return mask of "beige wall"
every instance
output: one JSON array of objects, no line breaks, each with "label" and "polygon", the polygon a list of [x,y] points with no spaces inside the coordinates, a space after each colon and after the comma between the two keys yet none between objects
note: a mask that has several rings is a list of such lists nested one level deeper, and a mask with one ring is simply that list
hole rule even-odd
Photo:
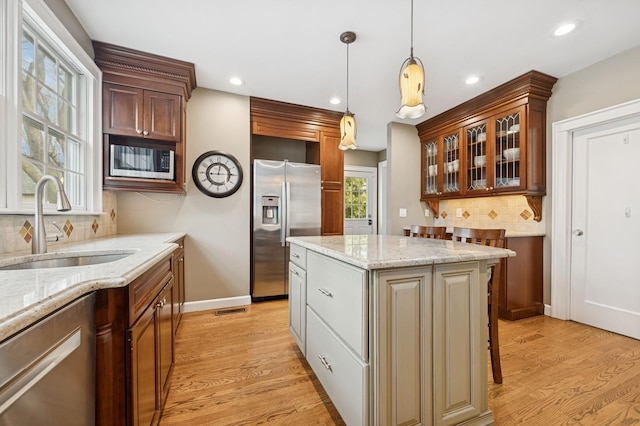
[{"label": "beige wall", "polygon": [[348,150],[344,152],[344,164],[353,166],[376,167],[378,166],[378,152],[371,151],[355,150]]},{"label": "beige wall", "polygon": [[[425,218],[424,213],[426,205],[420,201],[420,158],[421,148],[416,126],[392,122],[387,125],[388,136],[386,155],[388,172],[387,177],[387,235],[403,235],[403,227],[418,224],[433,224],[433,215]],[[398,211],[402,208],[407,209],[407,217],[400,217]]]},{"label": "beige wall", "polygon": [[[186,147],[187,185],[187,196],[150,193],[143,194],[122,192],[118,193],[118,229],[120,233],[162,232],[169,231],[184,232],[188,235],[185,245],[185,265],[186,301],[206,300],[250,295],[250,141],[249,98],[206,89],[197,88],[187,106],[187,143]],[[191,177],[191,169],[196,157],[209,150],[225,151],[235,156],[243,166],[244,179],[240,190],[230,197],[218,199],[205,196],[195,186]]]},{"label": "beige wall", "polygon": [[69,31],[87,53],[93,58],[94,54],[91,39],[64,0],[43,0],[47,5]]}]

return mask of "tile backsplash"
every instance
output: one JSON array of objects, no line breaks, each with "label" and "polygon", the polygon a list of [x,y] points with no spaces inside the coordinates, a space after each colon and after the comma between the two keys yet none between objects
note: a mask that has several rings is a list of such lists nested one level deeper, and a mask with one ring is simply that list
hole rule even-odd
[{"label": "tile backsplash", "polygon": [[[48,236],[61,234],[51,222],[56,222],[62,232],[62,236],[59,242],[48,242],[49,250],[53,250],[57,244],[62,244],[66,242],[74,242],[107,236],[117,233],[117,198],[115,192],[103,191],[103,215],[80,215],[66,214],[45,216],[45,227]],[[0,254],[30,250],[34,223],[34,214],[29,215],[0,215]]]},{"label": "tile backsplash", "polygon": [[[440,217],[434,221],[435,226],[460,227],[483,228],[505,228],[507,232],[541,234],[545,234],[545,219],[544,214],[540,223],[533,220],[534,215],[524,196],[518,196],[510,195],[479,198],[474,198],[450,200],[444,200],[439,202]],[[455,217],[458,209],[462,217]]]}]

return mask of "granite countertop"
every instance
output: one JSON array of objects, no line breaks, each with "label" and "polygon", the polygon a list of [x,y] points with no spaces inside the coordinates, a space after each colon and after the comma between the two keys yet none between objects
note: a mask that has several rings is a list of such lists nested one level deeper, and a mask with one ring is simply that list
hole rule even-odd
[{"label": "granite countertop", "polygon": [[492,259],[506,257],[512,257],[517,254],[510,250],[451,241],[386,235],[346,235],[337,236],[289,237],[287,241],[364,269],[370,270],[414,266]]},{"label": "granite countertop", "polygon": [[[182,233],[158,233],[160,234],[116,235],[74,243],[68,243],[56,245],[50,244],[46,257],[53,258],[61,254],[79,254],[132,253],[128,256],[117,261],[95,265],[40,269],[0,271],[0,341],[25,328],[81,296],[102,288],[124,287],[178,247],[174,242],[186,235]],[[11,265],[16,257],[30,256],[30,252],[0,254],[0,266]]]}]

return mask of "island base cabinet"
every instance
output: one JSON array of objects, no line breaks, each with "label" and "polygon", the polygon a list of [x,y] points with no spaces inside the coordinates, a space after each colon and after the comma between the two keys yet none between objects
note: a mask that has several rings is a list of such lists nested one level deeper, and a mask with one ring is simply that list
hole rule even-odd
[{"label": "island base cabinet", "polygon": [[434,424],[446,426],[464,423],[469,425],[492,424],[493,420],[488,407],[487,382],[487,341],[488,337],[487,306],[487,261],[437,265],[434,270],[433,299],[433,406]]},{"label": "island base cabinet", "polygon": [[301,268],[290,262],[289,265],[289,330],[303,355],[305,354],[306,336],[305,323],[306,325],[306,272]]},{"label": "island base cabinet", "polygon": [[373,340],[374,348],[373,352],[379,356],[372,360],[376,377],[374,380],[380,384],[379,391],[374,395],[376,408],[374,424],[394,426],[399,425],[431,425],[432,399],[431,388],[424,383],[431,383],[431,367],[432,362],[430,349],[432,321],[430,317],[432,268],[430,267],[381,272],[376,275],[377,296],[374,309],[378,314],[374,317],[375,327],[378,331]]},{"label": "island base cabinet", "polygon": [[368,406],[367,402],[368,394],[368,366],[346,348],[339,339],[322,321],[311,308],[307,308],[307,344],[306,359],[336,408],[347,425],[351,426],[368,424]]}]

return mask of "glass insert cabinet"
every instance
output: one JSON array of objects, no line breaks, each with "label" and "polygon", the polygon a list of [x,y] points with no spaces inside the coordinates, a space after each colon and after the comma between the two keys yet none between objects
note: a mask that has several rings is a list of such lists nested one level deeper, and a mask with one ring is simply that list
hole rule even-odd
[{"label": "glass insert cabinet", "polygon": [[421,142],[421,201],[425,201],[438,218],[438,200],[445,199],[514,194],[525,196],[534,213],[534,220],[541,220],[542,198],[546,193],[545,166],[546,103],[551,94],[551,90],[556,78],[534,71],[528,73],[416,126]]}]

